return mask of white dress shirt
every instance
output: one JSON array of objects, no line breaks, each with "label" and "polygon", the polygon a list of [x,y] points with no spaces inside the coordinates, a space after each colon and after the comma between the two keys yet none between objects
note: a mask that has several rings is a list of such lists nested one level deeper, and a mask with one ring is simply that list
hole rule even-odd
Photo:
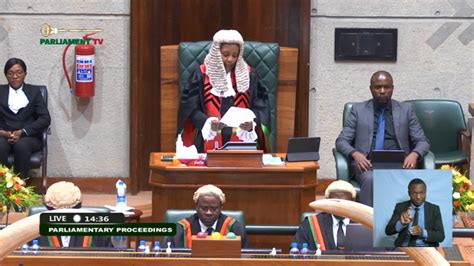
[{"label": "white dress shirt", "polygon": [[69,247],[71,236],[61,236],[61,240],[63,248],[64,247]]},{"label": "white dress shirt", "polygon": [[29,102],[29,101],[25,94],[23,90],[23,86],[20,87],[20,88],[16,90],[11,87],[9,87],[9,92],[8,103],[10,110],[16,114],[20,109],[26,107]]},{"label": "white dress shirt", "polygon": [[[201,231],[202,232],[206,232],[209,227],[208,227],[201,222],[202,221],[198,219],[200,225]],[[213,232],[216,232],[217,221],[217,219],[211,227],[213,228]]]}]

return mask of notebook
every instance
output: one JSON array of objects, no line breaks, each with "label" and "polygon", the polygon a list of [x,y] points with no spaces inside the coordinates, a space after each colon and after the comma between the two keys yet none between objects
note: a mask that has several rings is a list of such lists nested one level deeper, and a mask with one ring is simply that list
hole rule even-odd
[{"label": "notebook", "polygon": [[405,152],[402,150],[376,150],[372,151],[369,157],[371,161],[373,169],[403,169],[403,164],[405,157]]},{"label": "notebook", "polygon": [[286,158],[288,162],[305,161],[316,161],[320,159],[319,152],[320,141],[320,137],[298,137],[294,138],[288,138],[287,153]]}]

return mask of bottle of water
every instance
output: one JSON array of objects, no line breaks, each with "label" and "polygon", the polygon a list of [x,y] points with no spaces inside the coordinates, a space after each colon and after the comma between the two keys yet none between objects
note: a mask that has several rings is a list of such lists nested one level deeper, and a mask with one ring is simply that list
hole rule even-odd
[{"label": "bottle of water", "polygon": [[291,248],[289,252],[291,257],[297,257],[300,252],[299,251],[298,246],[296,242],[292,242],[294,243],[291,243]]},{"label": "bottle of water", "polygon": [[303,243],[302,246],[302,248],[300,252],[303,257],[307,257],[308,253],[309,253],[308,248],[308,243]]},{"label": "bottle of water", "polygon": [[120,180],[118,180],[116,184],[117,194],[117,205],[116,207],[120,209],[120,208],[124,208],[127,206],[126,195],[126,185],[124,181]]},{"label": "bottle of water", "polygon": [[175,145],[176,145],[176,153],[178,150],[182,150],[183,146],[184,146],[181,134],[178,134],[178,137],[177,137]]},{"label": "bottle of water", "polygon": [[112,242],[115,248],[122,249],[126,249],[128,246],[128,237],[126,236],[115,236],[112,238]]},{"label": "bottle of water", "polygon": [[153,250],[156,257],[160,256],[160,241],[156,241],[154,242],[154,246]]},{"label": "bottle of water", "polygon": [[149,255],[150,251],[150,248],[147,244],[145,247],[145,251],[144,252],[146,256]]},{"label": "bottle of water", "polygon": [[315,255],[317,256],[321,256],[322,253],[320,248],[320,244],[317,244],[317,249]]},{"label": "bottle of water", "polygon": [[171,242],[167,242],[166,254],[169,256],[171,255],[172,251],[171,246]]},{"label": "bottle of water", "polygon": [[28,253],[29,247],[27,243],[23,244],[21,247],[21,251],[22,255],[27,255]]},{"label": "bottle of water", "polygon": [[32,252],[33,255],[37,255],[39,251],[39,247],[38,243],[39,243],[37,239],[34,239],[32,242],[32,244],[30,248]]},{"label": "bottle of water", "polygon": [[144,254],[145,254],[146,248],[147,247],[146,244],[145,240],[140,240],[139,245],[137,249],[138,252]]},{"label": "bottle of water", "polygon": [[275,247],[273,247],[271,253],[270,251],[270,255],[275,256],[277,255],[277,252]]}]

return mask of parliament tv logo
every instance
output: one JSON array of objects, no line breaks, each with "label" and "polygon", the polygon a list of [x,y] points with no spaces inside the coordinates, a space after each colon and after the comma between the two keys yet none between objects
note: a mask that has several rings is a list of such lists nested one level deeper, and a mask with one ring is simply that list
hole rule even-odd
[{"label": "parliament tv logo", "polygon": [[[70,45],[85,44],[104,45],[104,39],[100,38],[93,38],[88,36],[104,31],[100,28],[93,29],[75,28],[60,28],[52,26],[46,23],[45,23],[40,27],[40,32],[43,38],[40,38],[40,45]],[[81,38],[49,38],[50,36],[58,34],[64,32],[68,32],[87,33]]]}]

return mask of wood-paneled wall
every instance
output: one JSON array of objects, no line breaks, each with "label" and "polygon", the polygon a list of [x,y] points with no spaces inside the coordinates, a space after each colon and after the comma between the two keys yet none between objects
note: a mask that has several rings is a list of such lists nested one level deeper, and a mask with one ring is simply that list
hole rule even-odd
[{"label": "wood-paneled wall", "polygon": [[236,29],[243,35],[244,39],[265,42],[277,42],[282,46],[294,47],[299,49],[297,105],[294,136],[307,136],[308,128],[309,49],[310,0],[131,0],[131,133],[130,166],[131,188],[132,193],[150,189],[148,184],[149,170],[149,153],[155,151],[159,151],[160,143],[160,57],[160,46],[178,43],[182,41],[191,41],[210,40],[215,32],[221,29]]}]

